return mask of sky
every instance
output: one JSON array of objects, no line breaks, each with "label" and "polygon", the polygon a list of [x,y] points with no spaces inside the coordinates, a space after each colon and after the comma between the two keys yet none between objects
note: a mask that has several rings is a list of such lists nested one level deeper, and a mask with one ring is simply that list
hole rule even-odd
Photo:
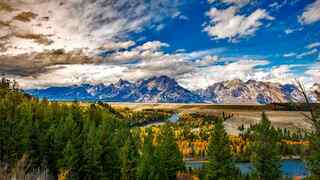
[{"label": "sky", "polygon": [[0,0],[0,73],[17,80],[22,88],[41,88],[53,86],[66,86],[86,83],[95,84],[102,83],[106,84],[113,83],[121,79],[133,81],[154,76],[166,75],[175,79],[182,86],[191,90],[205,88],[216,82],[237,79],[245,81],[250,79],[280,83],[293,83],[296,79],[302,81],[308,87],[320,82],[320,0],[63,0]]}]

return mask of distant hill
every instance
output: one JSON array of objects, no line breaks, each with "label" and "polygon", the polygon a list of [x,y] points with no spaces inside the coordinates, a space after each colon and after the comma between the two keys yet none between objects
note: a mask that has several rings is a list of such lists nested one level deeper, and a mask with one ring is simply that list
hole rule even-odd
[{"label": "distant hill", "polygon": [[[97,101],[124,102],[166,103],[201,103],[246,104],[267,104],[276,102],[295,102],[303,100],[303,99],[297,87],[290,84],[283,84],[266,82],[251,80],[244,82],[238,79],[229,81],[218,82],[205,89],[194,91],[187,90],[181,86],[172,78],[165,76],[156,76],[148,79],[144,79],[133,82],[120,79],[117,83],[107,85],[103,84],[98,84],[94,85],[90,84],[85,84],[63,87],[51,87],[44,89],[32,89],[26,90],[27,93],[40,98],[47,98],[50,100],[76,100]],[[314,88],[318,87],[316,84]]]}]

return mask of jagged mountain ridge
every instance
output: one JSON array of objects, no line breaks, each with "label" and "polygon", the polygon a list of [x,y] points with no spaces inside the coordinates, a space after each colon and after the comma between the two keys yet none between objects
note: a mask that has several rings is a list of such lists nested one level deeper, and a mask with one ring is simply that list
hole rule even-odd
[{"label": "jagged mountain ridge", "polygon": [[212,103],[235,104],[239,103],[256,104],[265,104],[275,102],[282,102],[299,101],[303,99],[297,87],[290,84],[283,84],[266,82],[251,80],[244,82],[238,79],[229,81],[218,82],[203,90],[191,91],[186,89],[181,86],[173,79],[166,76],[159,76],[132,82],[120,79],[117,83],[107,85],[101,84],[94,85],[86,84],[64,87],[50,87],[46,89],[34,89],[26,90],[26,92],[31,94],[40,98],[47,98],[51,100],[82,100],[122,102],[173,103]]},{"label": "jagged mountain ridge", "polygon": [[166,76],[159,76],[141,80],[133,83],[120,79],[117,83],[108,85],[101,84],[93,85],[87,84],[83,84],[78,86],[60,87],[52,87],[45,89],[36,89],[26,90],[26,92],[31,94],[40,98],[47,98],[51,100],[90,100],[97,101],[95,100],[118,102],[143,102],[154,103],[158,102],[165,103],[197,103],[204,102],[201,96],[182,87],[173,79]]},{"label": "jagged mountain ridge", "polygon": [[244,82],[238,79],[229,81],[225,81],[216,83],[201,91],[200,92],[201,96],[208,100],[213,99],[217,102],[227,104],[241,103],[241,104],[245,103],[250,104],[266,104],[274,102],[283,102],[298,101],[302,100],[301,94],[296,86],[289,84],[283,84],[266,82],[251,80]]}]

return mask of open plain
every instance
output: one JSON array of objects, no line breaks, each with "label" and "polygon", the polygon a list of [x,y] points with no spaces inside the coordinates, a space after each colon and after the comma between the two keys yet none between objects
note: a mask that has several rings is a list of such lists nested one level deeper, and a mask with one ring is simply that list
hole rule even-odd
[{"label": "open plain", "polygon": [[269,106],[261,105],[222,105],[200,104],[181,104],[159,103],[111,103],[111,106],[118,109],[128,108],[135,111],[139,111],[147,109],[159,109],[170,110],[174,111],[178,113],[195,113],[218,114],[225,113],[233,116],[225,122],[225,128],[229,134],[237,135],[239,133],[238,129],[242,124],[246,127],[259,122],[260,120],[262,111],[265,111],[273,126],[277,128],[287,128],[294,131],[296,130],[303,129],[310,131],[311,129],[311,124],[305,116],[310,114],[308,112],[300,111],[296,111],[270,110]]}]

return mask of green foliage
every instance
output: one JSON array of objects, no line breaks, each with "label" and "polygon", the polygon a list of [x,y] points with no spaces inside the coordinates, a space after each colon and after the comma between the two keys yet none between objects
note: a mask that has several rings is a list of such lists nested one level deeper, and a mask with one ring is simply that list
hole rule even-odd
[{"label": "green foliage", "polygon": [[254,167],[256,178],[262,180],[268,180],[272,179],[275,180],[281,178],[281,169],[280,171],[281,163],[281,157],[279,151],[279,143],[278,145],[279,138],[275,129],[271,126],[271,122],[268,119],[265,113],[263,112],[261,122],[257,125],[253,131],[253,141],[251,145],[251,161]]},{"label": "green foliage", "polygon": [[151,130],[149,130],[144,140],[142,147],[141,155],[140,156],[138,165],[137,170],[137,179],[140,180],[150,180],[155,179],[155,175],[156,175],[158,170],[156,166],[157,162],[155,154],[155,148],[153,144],[153,136]]},{"label": "green foliage", "polygon": [[29,168],[48,168],[52,176],[57,177],[58,173],[63,169],[69,172],[68,177],[71,179],[97,179],[113,177],[120,177],[119,150],[123,145],[124,140],[128,137],[128,133],[121,134],[128,131],[125,124],[111,113],[109,106],[93,105],[87,108],[81,107],[76,102],[71,105],[63,105],[45,100],[40,101],[25,95],[19,91],[7,80],[2,79],[0,83],[0,161],[3,166],[13,167],[18,160],[25,154],[27,154],[31,163]]},{"label": "green foliage", "polygon": [[208,179],[217,180],[224,180],[231,179],[235,178],[237,174],[237,170],[235,164],[231,151],[231,146],[226,132],[223,125],[223,121],[220,119],[221,120],[217,120],[213,129],[211,136],[209,140],[208,150],[207,155],[208,153],[208,160],[207,171]]},{"label": "green foliage", "polygon": [[[26,95],[16,89],[14,84],[3,78],[0,83],[0,167],[7,167],[12,170],[17,161],[27,154],[30,164],[29,169],[48,169],[51,176],[56,179],[60,172],[64,172],[68,179],[121,179],[125,180],[138,179],[169,179],[175,179],[177,171],[183,170],[184,166],[181,154],[175,141],[173,131],[168,127],[163,129],[159,138],[159,145],[155,146],[152,143],[153,137],[145,141],[142,149],[139,148],[140,137],[127,121],[122,120],[123,117],[109,105],[101,103],[92,105],[88,107],[80,107],[79,103],[75,102],[70,105],[36,99]],[[162,119],[169,115],[166,113],[151,112],[151,116],[156,115],[153,119],[158,117]]]},{"label": "green foliage", "polygon": [[314,178],[320,178],[320,138],[319,134],[314,133],[314,134],[311,135],[309,139],[310,145],[309,143],[310,149],[309,155],[306,158],[307,165],[311,173]]},{"label": "green foliage", "polygon": [[137,140],[131,135],[129,135],[129,136],[123,147],[120,149],[120,153],[121,171],[121,175],[120,179],[123,180],[133,180],[135,179],[137,174],[136,173],[138,158],[137,143],[136,145]]},{"label": "green foliage", "polygon": [[307,157],[306,158],[307,165],[312,174],[312,178],[316,179],[320,179],[320,108],[317,108],[319,109],[315,109],[312,113],[314,115],[310,118],[312,118],[312,122],[314,123],[315,131],[309,135],[309,153]]},{"label": "green foliage", "polygon": [[156,173],[158,173],[157,177],[160,179],[176,179],[176,175],[178,171],[182,171],[185,168],[183,160],[182,155],[179,150],[178,146],[175,140],[174,133],[172,129],[172,128],[167,125],[161,127],[161,130],[158,138],[157,141],[158,144],[155,151],[156,155],[157,164],[156,166],[159,172]]}]

